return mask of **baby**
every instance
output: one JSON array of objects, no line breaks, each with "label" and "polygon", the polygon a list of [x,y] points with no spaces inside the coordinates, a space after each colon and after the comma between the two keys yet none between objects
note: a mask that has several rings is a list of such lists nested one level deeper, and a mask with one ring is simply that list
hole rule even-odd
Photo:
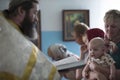
[{"label": "baby", "polygon": [[[112,59],[110,55],[106,53],[106,49],[105,42],[102,38],[98,37],[91,39],[88,45],[89,57],[89,58],[85,67],[84,68],[82,73],[83,77],[92,80],[90,79],[95,80],[109,80],[107,79],[113,80],[115,77],[115,64],[114,66],[115,61]],[[108,69],[108,68],[110,69],[110,73],[109,74],[103,73],[99,70],[97,70],[92,66],[95,64],[97,65]]]},{"label": "baby", "polygon": [[[79,58],[80,57],[76,55],[71,52],[67,49],[65,45],[57,43],[55,44],[53,44],[48,47],[48,55],[53,61],[57,61],[71,56],[74,56],[76,59],[77,61]],[[65,77],[67,79],[72,80],[76,80],[76,69],[72,69],[74,70],[69,70],[61,72],[60,71],[61,77]]]}]

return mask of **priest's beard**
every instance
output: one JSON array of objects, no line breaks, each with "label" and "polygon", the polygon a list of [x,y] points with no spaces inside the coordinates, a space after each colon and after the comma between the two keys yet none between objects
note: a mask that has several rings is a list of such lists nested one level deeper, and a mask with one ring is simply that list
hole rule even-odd
[{"label": "priest's beard", "polygon": [[37,39],[38,38],[38,34],[36,28],[37,30],[36,26],[37,28],[37,22],[32,22],[29,17],[27,14],[23,21],[21,25],[21,30],[26,37],[30,40],[32,41]]}]

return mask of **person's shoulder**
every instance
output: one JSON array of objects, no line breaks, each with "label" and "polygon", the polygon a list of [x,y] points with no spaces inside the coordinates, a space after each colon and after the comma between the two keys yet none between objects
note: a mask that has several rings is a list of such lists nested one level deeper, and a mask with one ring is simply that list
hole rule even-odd
[{"label": "person's shoulder", "polygon": [[3,13],[4,12],[0,11],[0,17],[3,17]]},{"label": "person's shoulder", "polygon": [[0,17],[2,15],[2,11],[0,11]]},{"label": "person's shoulder", "polygon": [[6,19],[3,13],[3,12],[0,11],[0,26],[1,28],[5,28],[5,26],[9,26],[6,24],[8,24]]}]

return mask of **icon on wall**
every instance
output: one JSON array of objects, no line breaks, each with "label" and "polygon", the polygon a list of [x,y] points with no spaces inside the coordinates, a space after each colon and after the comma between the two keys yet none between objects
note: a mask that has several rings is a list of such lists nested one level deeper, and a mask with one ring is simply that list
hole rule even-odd
[{"label": "icon on wall", "polygon": [[88,25],[89,27],[89,10],[63,10],[62,14],[63,16],[63,41],[74,41],[74,39],[71,33],[72,33],[74,25],[76,22],[82,22]]}]

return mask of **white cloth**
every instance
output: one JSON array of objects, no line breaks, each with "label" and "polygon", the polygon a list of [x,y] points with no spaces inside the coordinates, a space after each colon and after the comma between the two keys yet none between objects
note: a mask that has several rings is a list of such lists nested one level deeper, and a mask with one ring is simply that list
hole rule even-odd
[{"label": "white cloth", "polygon": [[0,80],[60,80],[60,76],[57,71],[56,67],[51,63],[48,60],[42,52],[38,50],[38,48],[28,40],[16,29],[14,29],[18,27],[15,24],[8,20],[0,13]]}]

